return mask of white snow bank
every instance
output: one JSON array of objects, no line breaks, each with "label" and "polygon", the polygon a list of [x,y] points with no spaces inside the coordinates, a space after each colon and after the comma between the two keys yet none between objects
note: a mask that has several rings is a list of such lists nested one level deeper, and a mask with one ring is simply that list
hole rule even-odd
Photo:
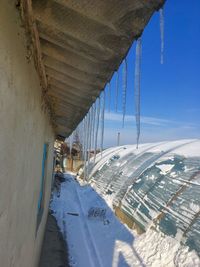
[{"label": "white snow bank", "polygon": [[200,266],[200,260],[197,255],[195,251],[188,251],[188,247],[179,245],[181,244],[173,238],[162,234],[153,230],[149,229],[147,232],[138,237],[134,243],[134,246],[139,255],[141,255],[142,259],[146,266],[158,267],[164,267],[168,266],[171,267],[175,266],[179,267]]}]

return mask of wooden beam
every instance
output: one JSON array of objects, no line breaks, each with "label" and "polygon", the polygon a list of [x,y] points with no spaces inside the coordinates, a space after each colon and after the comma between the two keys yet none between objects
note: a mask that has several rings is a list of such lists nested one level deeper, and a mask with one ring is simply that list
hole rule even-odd
[{"label": "wooden beam", "polygon": [[20,4],[21,10],[22,19],[23,19],[26,31],[31,41],[32,46],[33,50],[33,55],[35,66],[39,76],[42,90],[42,98],[43,96],[45,110],[48,110],[49,115],[53,125],[54,125],[54,113],[50,102],[47,95],[46,94],[48,87],[47,76],[46,78],[45,68],[42,60],[42,56],[39,36],[35,20],[33,14],[32,4],[32,0],[21,0]]},{"label": "wooden beam", "polygon": [[169,207],[173,204],[173,202],[177,200],[177,199],[180,195],[182,193],[190,186],[190,182],[196,178],[200,175],[200,171],[195,172],[188,180],[187,180],[182,183],[184,184],[180,186],[180,187],[172,196],[168,201],[164,207],[162,208],[160,212],[154,220],[154,223],[161,220],[164,217],[165,213],[165,212],[168,208]]}]

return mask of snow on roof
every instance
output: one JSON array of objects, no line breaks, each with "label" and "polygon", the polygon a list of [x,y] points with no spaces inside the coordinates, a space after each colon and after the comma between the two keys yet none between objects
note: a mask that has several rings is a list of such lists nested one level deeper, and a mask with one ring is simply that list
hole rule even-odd
[{"label": "snow on roof", "polygon": [[104,150],[101,158],[101,153],[98,154],[96,159],[96,163],[92,171],[91,170],[91,175],[102,165],[110,158],[116,154],[122,157],[128,154],[128,153],[132,153],[136,155],[146,152],[159,153],[163,151],[167,153],[168,154],[178,154],[183,156],[192,157],[197,156],[195,157],[200,157],[200,140],[196,139],[182,139],[184,140],[168,141],[153,143],[151,143],[141,144],[137,150],[135,145],[127,145],[116,147],[114,147]]}]

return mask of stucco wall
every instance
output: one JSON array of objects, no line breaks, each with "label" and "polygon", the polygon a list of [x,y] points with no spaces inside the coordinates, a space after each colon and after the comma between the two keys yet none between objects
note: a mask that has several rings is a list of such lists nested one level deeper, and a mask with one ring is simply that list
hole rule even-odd
[{"label": "stucco wall", "polygon": [[[15,7],[13,0],[1,0],[0,17],[0,266],[5,267],[36,267],[40,251],[45,223],[50,192],[50,187],[52,175],[53,149],[54,134],[48,118],[41,109],[41,91],[38,77],[32,61],[28,64],[26,56],[26,47],[25,34],[20,19],[18,10]],[[42,167],[43,145],[45,142],[49,142],[49,147],[47,167],[45,203],[46,208],[37,235],[36,234],[37,206],[40,189]]]}]

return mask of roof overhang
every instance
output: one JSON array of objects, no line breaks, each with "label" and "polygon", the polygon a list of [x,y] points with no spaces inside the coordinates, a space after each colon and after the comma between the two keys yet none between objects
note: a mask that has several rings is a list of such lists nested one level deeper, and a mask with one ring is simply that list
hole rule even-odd
[{"label": "roof overhang", "polygon": [[157,10],[164,4],[164,0],[69,0],[21,0],[22,15],[31,40],[36,67],[40,77],[43,95],[47,107],[54,123],[56,134],[63,137],[67,137],[76,127],[85,115],[92,104],[96,99],[114,73],[119,67],[122,61],[125,57],[134,40],[140,36],[153,13]]}]

